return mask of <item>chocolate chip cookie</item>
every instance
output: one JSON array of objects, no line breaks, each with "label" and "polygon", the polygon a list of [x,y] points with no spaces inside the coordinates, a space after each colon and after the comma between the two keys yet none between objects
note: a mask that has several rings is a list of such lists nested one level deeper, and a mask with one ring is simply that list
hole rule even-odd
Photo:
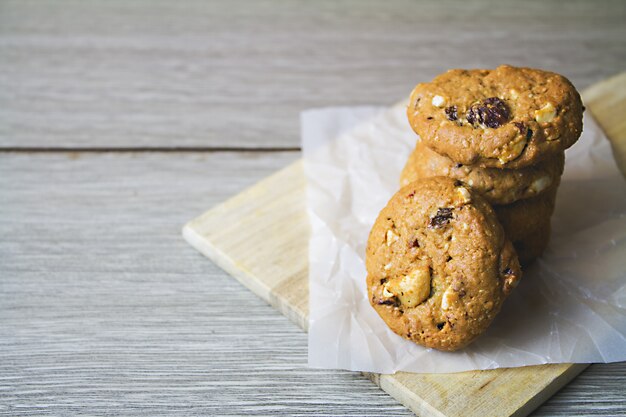
[{"label": "chocolate chip cookie", "polygon": [[535,165],[518,169],[483,168],[476,165],[466,165],[455,162],[445,156],[441,155],[427,147],[422,141],[418,141],[403,170],[400,179],[401,185],[405,185],[419,178],[434,176],[447,176],[463,181],[480,193],[492,204],[505,204],[539,195],[557,182],[562,174],[564,166],[564,153],[561,152],[552,157],[547,158]]},{"label": "chocolate chip cookie", "polygon": [[425,144],[437,152],[465,165],[477,164],[484,167],[509,168],[520,168],[535,164],[547,157],[554,157],[575,143],[582,131],[582,118],[583,108],[580,96],[569,80],[559,74],[530,68],[520,68],[504,65],[492,70],[451,70],[438,76],[430,82],[417,85],[411,95],[407,113],[411,126],[421,137]]},{"label": "chocolate chip cookie", "polygon": [[403,337],[421,345],[447,351],[457,350],[467,345],[485,330],[499,311],[504,300],[521,277],[520,266],[512,244],[507,240],[491,206],[482,196],[460,181],[445,177],[431,177],[417,180],[399,190],[380,213],[371,230],[366,251],[367,284],[370,303],[391,329]]}]

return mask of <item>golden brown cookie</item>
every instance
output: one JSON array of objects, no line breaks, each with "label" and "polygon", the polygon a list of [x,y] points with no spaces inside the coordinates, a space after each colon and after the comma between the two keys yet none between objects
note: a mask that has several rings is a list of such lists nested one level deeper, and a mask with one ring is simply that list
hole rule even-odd
[{"label": "golden brown cookie", "polygon": [[539,196],[523,200],[520,200],[508,205],[494,205],[493,207],[498,219],[502,225],[506,235],[512,242],[518,241],[543,228],[550,223],[550,219],[554,211],[558,182]]},{"label": "golden brown cookie", "polygon": [[509,168],[519,168],[535,164],[547,157],[556,155],[573,145],[581,134],[583,108],[580,96],[569,80],[559,74],[530,68],[520,68],[504,65],[492,70],[451,70],[438,76],[430,82],[418,84],[412,92],[407,110],[410,124],[427,146],[457,162],[469,165],[477,164],[484,167]]},{"label": "golden brown cookie", "polygon": [[550,234],[551,228],[549,218],[545,225],[537,230],[513,242],[515,248],[519,258],[520,263],[525,267],[529,265],[540,256],[541,256],[547,247],[550,239]]},{"label": "golden brown cookie", "polygon": [[465,182],[485,197],[491,204],[508,204],[518,200],[529,198],[540,194],[545,191],[552,185],[558,182],[564,167],[564,153],[562,152],[552,157],[547,158],[535,165],[518,169],[483,168],[475,165],[465,165],[457,163],[427,147],[422,141],[418,141],[417,145],[409,157],[400,177],[401,185],[405,185],[419,178],[434,176],[448,176]]},{"label": "golden brown cookie", "polygon": [[430,177],[413,182],[399,190],[380,213],[371,230],[366,251],[367,284],[369,299],[373,307],[392,330],[403,337],[425,346],[448,351],[457,350],[467,345],[485,330],[499,311],[503,301],[521,277],[520,265],[512,245],[506,238],[493,210],[484,198],[460,181],[445,177]]}]

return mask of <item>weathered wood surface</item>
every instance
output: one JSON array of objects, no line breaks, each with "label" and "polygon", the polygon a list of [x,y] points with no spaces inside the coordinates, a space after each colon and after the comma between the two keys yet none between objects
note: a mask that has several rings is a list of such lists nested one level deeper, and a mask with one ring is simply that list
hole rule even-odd
[{"label": "weathered wood surface", "polygon": [[406,95],[415,84],[453,67],[489,67],[504,63],[542,67],[563,72],[580,88],[624,70],[626,61],[626,1],[542,1],[502,2],[457,0],[444,2],[332,0],[310,2],[276,1],[113,1],[79,0],[55,2],[32,0],[1,1],[0,6],[0,147],[280,147],[298,147],[298,115],[301,110],[315,106],[392,103]]},{"label": "weathered wood surface", "polygon": [[261,154],[212,154],[118,154],[0,155],[0,384],[0,415],[176,415],[276,415],[281,414],[372,415],[407,415],[403,407],[364,378],[348,372],[327,373],[306,369],[306,334],[185,244],[179,230],[186,219],[293,160],[296,153]]},{"label": "weathered wood surface", "polygon": [[[191,248],[180,238],[180,227],[184,221],[296,159],[297,153],[113,154],[11,154],[0,154],[0,414],[9,416],[90,414],[145,415],[199,414],[212,415],[411,415],[406,409],[356,373],[316,371],[306,368],[306,334]],[[626,364],[593,365],[540,408],[535,415],[626,415]]]},{"label": "weathered wood surface", "polygon": [[[285,415],[407,415],[411,413],[358,374],[306,369],[306,334],[197,253],[180,238],[180,227],[185,221],[298,158],[294,153],[5,153],[0,154],[0,415],[8,415]],[[427,2],[322,1],[310,3],[282,0],[268,1],[69,1],[1,0],[0,5],[0,148],[170,148],[229,147],[269,148],[298,146],[298,111],[315,106],[391,103],[405,96],[414,83],[449,67],[491,66],[504,62],[545,67],[565,73],[581,88],[626,68],[626,3],[619,1],[547,1],[510,3],[481,1]],[[539,409],[535,415],[626,415],[626,364],[593,365]]]}]

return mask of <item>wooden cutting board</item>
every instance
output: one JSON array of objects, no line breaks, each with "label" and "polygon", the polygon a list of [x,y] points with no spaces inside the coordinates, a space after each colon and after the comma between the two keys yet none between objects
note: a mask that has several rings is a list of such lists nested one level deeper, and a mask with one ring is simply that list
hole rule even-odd
[{"label": "wooden cutting board", "polygon": [[[251,290],[305,330],[308,322],[308,272],[307,249],[310,231],[305,206],[305,179],[302,162],[298,161],[191,221],[183,229],[183,237],[193,246]],[[496,414],[503,416],[525,416],[586,368],[587,364],[556,364],[451,374],[415,374],[400,372],[393,375],[366,374],[369,378],[384,390],[420,416],[477,416],[482,417]],[[614,153],[622,172],[626,172],[626,72],[593,86],[583,93],[585,104],[611,139],[614,146]]]}]

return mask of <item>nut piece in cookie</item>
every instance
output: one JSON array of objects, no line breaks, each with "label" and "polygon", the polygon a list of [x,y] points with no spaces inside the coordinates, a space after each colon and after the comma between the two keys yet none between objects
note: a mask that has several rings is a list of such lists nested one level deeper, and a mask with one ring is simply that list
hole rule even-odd
[{"label": "nut piece in cookie", "polygon": [[555,118],[556,114],[556,108],[550,103],[548,103],[540,109],[535,111],[535,120],[539,123],[550,123]]},{"label": "nut piece in cookie", "polygon": [[409,307],[414,307],[418,305],[428,298],[431,290],[430,279],[430,268],[426,266],[421,267],[417,267],[406,275],[402,277],[394,279],[385,283],[383,290],[383,295],[389,298],[393,297],[397,297],[402,305]]},{"label": "nut piece in cookie", "polygon": [[[409,184],[396,193],[380,213],[370,232],[366,252],[367,284],[369,299],[373,307],[392,330],[403,337],[425,346],[450,351],[464,347],[485,331],[500,309],[501,305],[521,276],[521,271],[513,246],[506,238],[493,210],[487,201],[461,181],[442,176],[421,179]],[[392,245],[387,235],[391,229],[393,233]]]}]

